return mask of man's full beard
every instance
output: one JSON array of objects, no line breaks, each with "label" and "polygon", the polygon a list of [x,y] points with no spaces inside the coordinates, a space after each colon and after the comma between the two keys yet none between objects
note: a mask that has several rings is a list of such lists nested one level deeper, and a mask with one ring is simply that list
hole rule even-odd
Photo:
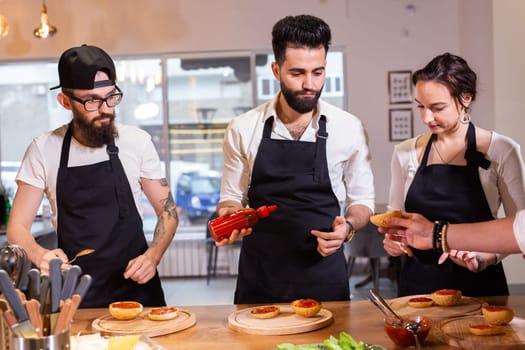
[{"label": "man's full beard", "polygon": [[[115,114],[103,114],[91,120],[87,120],[81,113],[76,113],[73,109],[73,116],[74,114],[73,123],[74,127],[79,131],[87,145],[91,147],[100,147],[114,142],[114,138],[118,136],[118,133],[114,124]],[[109,118],[109,123],[99,126],[95,126],[95,122],[104,118]]]},{"label": "man's full beard", "polygon": [[[301,114],[311,112],[316,106],[321,95],[322,89],[318,91],[312,90],[306,90],[294,91],[290,89],[281,81],[280,85],[282,93],[288,105],[297,112]],[[312,91],[316,93],[314,98],[305,99],[298,96],[300,93],[304,93],[306,91]]]}]

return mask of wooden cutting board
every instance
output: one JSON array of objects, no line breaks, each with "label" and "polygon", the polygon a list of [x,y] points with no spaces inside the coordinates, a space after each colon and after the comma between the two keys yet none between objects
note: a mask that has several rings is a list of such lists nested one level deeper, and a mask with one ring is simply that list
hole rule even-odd
[{"label": "wooden cutting board", "polygon": [[147,313],[152,308],[144,308],[143,312],[137,318],[130,320],[119,320],[114,318],[109,314],[98,318],[92,322],[92,327],[105,335],[116,335],[139,334],[143,334],[149,337],[154,337],[177,332],[188,328],[192,326],[196,323],[196,315],[190,311],[180,309],[177,317],[173,319],[164,321],[155,321],[151,320],[147,317]]},{"label": "wooden cutting board", "polygon": [[[521,348],[525,348],[525,320],[516,316],[512,322],[507,325],[503,326],[504,334],[491,336],[480,336],[469,333],[469,324],[487,324],[483,316],[468,316],[442,321],[437,325],[435,335],[442,341],[450,345],[466,349],[478,350],[485,349],[501,349],[507,347],[511,347],[514,349]],[[518,348],[517,345],[523,345]]]},{"label": "wooden cutting board", "polygon": [[477,299],[463,296],[461,300],[458,304],[451,306],[441,306],[435,305],[425,308],[415,308],[408,305],[408,299],[416,297],[432,297],[428,294],[426,295],[415,295],[402,297],[390,300],[389,304],[400,316],[422,315],[434,320],[440,320],[454,317],[458,317],[476,314],[481,314],[481,307],[482,303]]},{"label": "wooden cutting board", "polygon": [[268,319],[257,319],[250,316],[250,311],[254,308],[249,308],[237,311],[229,315],[228,319],[230,328],[236,331],[243,333],[262,335],[282,335],[302,333],[319,329],[325,327],[333,322],[333,314],[328,310],[322,308],[316,316],[307,318],[299,316],[293,311],[289,305],[275,305],[280,307],[280,314],[276,317]]}]

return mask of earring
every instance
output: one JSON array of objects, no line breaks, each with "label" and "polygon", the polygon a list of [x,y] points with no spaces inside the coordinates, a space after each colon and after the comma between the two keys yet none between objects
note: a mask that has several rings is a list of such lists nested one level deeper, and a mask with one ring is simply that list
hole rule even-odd
[{"label": "earring", "polygon": [[465,113],[461,118],[461,122],[462,124],[466,124],[470,123],[471,119],[470,115],[468,114],[470,113],[465,112]]}]

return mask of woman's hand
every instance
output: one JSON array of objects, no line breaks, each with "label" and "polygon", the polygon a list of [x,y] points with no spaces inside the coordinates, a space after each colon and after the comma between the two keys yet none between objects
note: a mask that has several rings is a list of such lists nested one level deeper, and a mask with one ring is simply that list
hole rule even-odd
[{"label": "woman's hand", "polygon": [[405,243],[400,242],[398,237],[387,234],[384,239],[383,242],[384,248],[387,253],[392,256],[399,256],[408,253],[406,247]]},{"label": "woman's hand", "polygon": [[449,253],[443,253],[437,263],[442,264],[448,258],[452,260],[455,263],[468,269],[473,272],[479,272],[483,270],[488,266],[496,263],[497,259],[495,254],[474,252],[468,251],[451,250]]},{"label": "woman's hand", "polygon": [[398,237],[404,243],[419,249],[426,250],[432,248],[432,238],[434,223],[428,220],[422,215],[414,213],[403,213],[401,217],[390,217],[386,219],[387,223],[394,227],[388,228],[382,227],[378,227],[378,232]]}]

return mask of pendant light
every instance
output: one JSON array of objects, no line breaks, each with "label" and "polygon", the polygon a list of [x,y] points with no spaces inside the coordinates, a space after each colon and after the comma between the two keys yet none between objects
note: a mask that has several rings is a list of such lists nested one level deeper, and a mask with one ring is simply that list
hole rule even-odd
[{"label": "pendant light", "polygon": [[6,37],[9,31],[9,24],[5,16],[0,14],[0,38]]},{"label": "pendant light", "polygon": [[41,22],[39,27],[34,30],[34,36],[38,38],[44,39],[52,36],[56,34],[57,30],[55,26],[49,24],[47,13],[47,8],[45,2],[45,0],[43,0],[41,8]]}]

